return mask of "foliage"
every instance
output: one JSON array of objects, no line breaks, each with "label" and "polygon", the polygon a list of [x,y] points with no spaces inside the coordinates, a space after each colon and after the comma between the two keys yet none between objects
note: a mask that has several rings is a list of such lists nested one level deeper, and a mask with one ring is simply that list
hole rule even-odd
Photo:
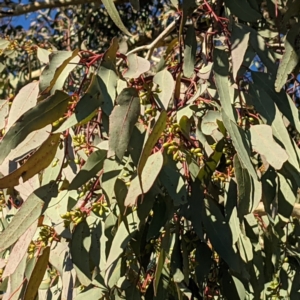
[{"label": "foliage", "polygon": [[[76,37],[65,45],[57,40],[58,34],[50,30],[31,41],[13,34],[0,39],[2,83],[0,110],[1,139],[0,146],[1,229],[0,240],[0,288],[4,299],[173,299],[299,299],[300,266],[298,190],[300,186],[300,171],[298,91],[300,8],[297,1],[256,0],[184,1],[171,3],[161,17],[167,20],[170,6],[174,18],[170,24],[160,23],[162,32],[153,42],[121,52],[122,41],[114,36],[104,52],[95,38],[96,31],[84,32],[90,49],[83,49]],[[65,17],[76,31],[75,16],[82,18],[92,3],[64,10]],[[33,66],[23,73],[16,69],[25,62]],[[132,24],[116,22],[119,28],[125,27],[132,32]],[[166,44],[166,36],[172,33],[176,36]],[[114,9],[110,8],[108,12],[114,21]],[[55,30],[64,30],[63,20]],[[94,7],[94,14],[106,13]],[[103,35],[107,40],[111,33],[104,31]],[[106,8],[114,3],[105,1]]]}]

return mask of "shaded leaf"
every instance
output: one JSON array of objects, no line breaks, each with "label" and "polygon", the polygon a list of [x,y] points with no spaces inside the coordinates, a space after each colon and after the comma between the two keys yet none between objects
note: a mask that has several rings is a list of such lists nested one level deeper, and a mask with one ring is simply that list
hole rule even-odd
[{"label": "shaded leaf", "polygon": [[267,68],[268,69],[268,73],[275,74],[277,70],[276,59],[274,54],[271,49],[267,46],[263,37],[259,35],[257,31],[250,27],[246,25],[240,23],[238,24],[233,25],[238,28],[242,32],[239,34],[246,34],[250,32],[250,38],[249,40],[250,44],[263,63]]},{"label": "shaded leaf", "polygon": [[245,33],[241,31],[239,27],[235,26],[232,27],[231,42],[232,43],[231,48],[232,64],[232,68],[233,78],[236,79],[239,70],[241,66],[244,61],[244,59],[247,49],[249,45],[250,32]]},{"label": "shaded leaf", "polygon": [[[107,116],[110,116],[116,96],[116,90],[117,82],[118,78],[116,70],[116,54],[119,46],[117,38],[113,38],[110,46],[106,52],[105,52],[99,68],[97,72],[98,78],[97,78],[100,91],[100,99],[101,107]],[[109,2],[112,0],[105,0]],[[113,7],[115,5],[112,3]]]},{"label": "shaded leaf", "polygon": [[267,162],[277,170],[281,169],[284,162],[288,160],[288,156],[285,150],[277,144],[273,138],[271,126],[265,125],[255,125],[250,127],[251,142],[253,150],[262,155],[266,158]]},{"label": "shaded leaf", "polygon": [[110,136],[109,143],[109,148],[108,157],[115,154],[118,159],[122,160],[124,154],[127,149],[131,134],[133,130],[134,126],[138,119],[140,111],[140,101],[138,95],[137,90],[133,88],[125,88],[120,94],[116,100],[117,104],[113,110],[110,116],[109,135]]},{"label": "shaded leaf", "polygon": [[218,165],[223,154],[224,142],[225,144],[224,139],[221,139],[216,145],[214,151],[204,163],[204,164],[201,168],[198,175],[198,179],[201,181],[202,180],[208,180],[216,169]]},{"label": "shaded leaf", "polygon": [[157,93],[157,95],[156,99],[159,103],[159,105],[162,109],[167,110],[168,110],[170,100],[171,100],[173,93],[175,85],[174,79],[173,78],[171,74],[168,70],[165,69],[155,74],[153,78],[153,83],[157,84],[159,87],[160,92]]},{"label": "shaded leaf", "polygon": [[35,299],[38,292],[38,289],[45,273],[48,265],[49,256],[50,252],[50,247],[45,247],[47,248],[44,248],[41,256],[39,256],[31,276],[26,289],[25,294],[23,299],[26,300],[33,300]]},{"label": "shaded leaf", "polygon": [[150,62],[144,58],[138,56],[134,53],[135,54],[130,54],[127,56],[127,60],[128,68],[126,72],[122,75],[126,78],[137,78],[142,74],[149,71],[150,67]]},{"label": "shaded leaf", "polygon": [[281,142],[281,146],[286,150],[289,157],[288,161],[299,171],[299,150],[294,142],[291,140],[285,125],[283,121],[282,116],[279,110],[271,98],[259,84],[251,84],[249,88],[250,93],[253,97],[251,99],[255,107],[255,108],[264,120],[266,124],[272,126],[272,131],[274,136]]},{"label": "shaded leaf", "polygon": [[233,159],[233,166],[234,166],[237,185],[238,191],[238,214],[241,221],[244,216],[252,212],[256,208],[258,204],[261,200],[262,194],[262,187],[261,182],[251,176],[248,171],[241,163],[238,156],[236,154]]},{"label": "shaded leaf", "polygon": [[276,104],[281,113],[285,116],[294,127],[300,132],[300,123],[299,121],[300,117],[300,113],[294,102],[288,94],[283,90],[278,93],[274,90],[274,78],[268,74],[260,72],[251,72],[251,76],[255,84],[259,87],[267,92]]},{"label": "shaded leaf", "polygon": [[261,14],[257,11],[252,8],[246,0],[225,0],[225,4],[230,10],[230,11],[240,19],[247,22],[255,22],[261,18]]},{"label": "shaded leaf", "polygon": [[187,30],[186,35],[184,42],[185,46],[184,54],[183,71],[184,76],[189,78],[193,75],[196,58],[197,43],[196,39],[195,30],[193,25],[189,25]]},{"label": "shaded leaf", "polygon": [[9,154],[12,149],[16,148],[18,144],[22,142],[30,132],[43,128],[47,125],[52,123],[60,118],[66,110],[70,96],[65,93],[60,91],[56,91],[55,94],[40,102],[34,107],[22,115],[18,120],[8,131],[2,140],[0,144],[0,165],[4,161],[5,157]]},{"label": "shaded leaf", "polygon": [[213,247],[226,262],[231,269],[239,273],[241,272],[241,265],[239,257],[237,253],[236,247],[232,245],[232,234],[229,226],[220,210],[220,208],[215,204],[213,200],[209,200],[204,198],[202,213],[202,220],[208,236],[210,240]]},{"label": "shaded leaf", "polygon": [[[108,270],[111,265],[124,253],[124,250],[127,246],[129,242],[134,236],[138,229],[139,223],[140,222],[136,211],[135,211],[126,216],[127,221],[125,222],[129,225],[126,225],[124,221],[120,225],[114,237],[106,263],[106,269]],[[108,278],[107,274],[105,277],[105,281],[107,282]]]},{"label": "shaded leaf", "polygon": [[299,61],[299,55],[296,50],[295,47],[295,42],[299,35],[300,25],[299,23],[296,23],[291,29],[288,33],[285,40],[285,50],[279,65],[276,78],[275,84],[275,88],[276,92],[280,92],[281,89],[286,83],[288,76],[294,69],[297,65]]},{"label": "shaded leaf", "polygon": [[134,178],[131,182],[125,201],[124,205],[126,206],[133,205],[135,204],[138,196],[140,195],[148,192],[154,183],[156,179],[160,172],[163,165],[163,157],[162,153],[159,151],[149,157],[142,172],[141,177],[142,187],[141,187],[139,178],[138,176]]},{"label": "shaded leaf", "polygon": [[70,184],[69,189],[69,190],[76,189],[83,185],[84,184],[93,177],[103,168],[103,164],[104,160],[106,157],[107,151],[105,150],[99,149],[101,150],[97,150],[91,154],[88,158],[86,162],[76,175]]},{"label": "shaded leaf", "polygon": [[238,154],[240,160],[243,165],[247,168],[250,175],[255,179],[257,178],[257,174],[252,163],[250,159],[250,155],[251,153],[249,145],[246,139],[246,133],[239,127],[233,122],[232,122],[224,112],[222,112],[222,118],[224,125],[226,128],[232,140],[234,146]]},{"label": "shaded leaf", "polygon": [[86,221],[84,221],[79,223],[76,227],[72,235],[72,239],[71,243],[70,250],[72,257],[72,261],[74,265],[78,279],[82,285],[87,286],[91,283],[91,276],[89,258],[89,251],[91,242],[90,231]]},{"label": "shaded leaf", "polygon": [[163,167],[159,175],[159,180],[160,178],[161,183],[166,189],[173,201],[175,206],[178,206],[183,204],[186,203],[187,199],[187,189],[183,175],[180,172],[176,165],[176,161],[175,163],[170,156],[167,156],[163,159],[167,162]]}]

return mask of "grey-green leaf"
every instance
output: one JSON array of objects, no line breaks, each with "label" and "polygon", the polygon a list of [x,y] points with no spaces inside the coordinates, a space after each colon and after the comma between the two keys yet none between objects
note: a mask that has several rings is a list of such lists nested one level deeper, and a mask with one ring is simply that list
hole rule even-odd
[{"label": "grey-green leaf", "polygon": [[133,88],[125,88],[120,94],[116,100],[117,104],[113,110],[110,116],[109,135],[110,136],[109,143],[109,151],[108,156],[115,154],[118,159],[121,160],[127,148],[134,126],[138,119],[140,112],[140,102],[137,90]]},{"label": "grey-green leaf", "polygon": [[193,75],[196,58],[197,43],[196,38],[194,27],[193,25],[190,25],[187,30],[185,40],[184,60],[183,67],[183,72],[184,76],[189,78]]}]

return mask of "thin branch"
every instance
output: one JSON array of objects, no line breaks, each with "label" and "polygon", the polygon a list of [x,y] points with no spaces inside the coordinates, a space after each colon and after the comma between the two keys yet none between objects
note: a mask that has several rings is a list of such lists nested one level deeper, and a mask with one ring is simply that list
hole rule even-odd
[{"label": "thin branch", "polygon": [[15,3],[6,4],[7,9],[5,10],[2,9],[0,12],[0,18],[7,17],[17,16],[33,12],[35,12],[42,9],[50,9],[64,7],[72,5],[77,5],[95,2],[100,4],[101,2],[102,1],[88,0],[46,0],[43,2],[38,2],[36,1],[32,3],[26,4],[13,4]]},{"label": "thin branch", "polygon": [[176,25],[176,20],[175,20],[167,26],[164,30],[152,43],[148,45],[144,45],[136,48],[130,51],[126,54],[127,56],[130,54],[142,51],[148,50],[148,52],[146,56],[146,59],[150,59],[151,56],[153,51],[160,41],[162,40],[174,30]]}]

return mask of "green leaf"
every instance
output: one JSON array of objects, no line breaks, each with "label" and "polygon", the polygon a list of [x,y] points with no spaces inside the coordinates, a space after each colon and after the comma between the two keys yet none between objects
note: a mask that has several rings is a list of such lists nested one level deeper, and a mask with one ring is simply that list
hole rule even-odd
[{"label": "green leaf", "polygon": [[4,161],[5,157],[9,154],[12,149],[16,148],[18,144],[24,140],[28,134],[45,126],[52,123],[60,118],[66,110],[70,96],[65,93],[60,91],[56,91],[55,94],[40,102],[34,107],[29,110],[21,116],[18,120],[8,131],[2,140],[0,144],[0,165]]},{"label": "green leaf", "polygon": [[56,151],[60,141],[60,134],[55,134],[48,137],[48,138],[35,153],[32,154],[21,167],[16,170],[8,175],[0,178],[0,188],[7,188],[19,185],[19,180],[22,176],[23,182],[28,180],[41,171],[47,167],[52,161],[56,153]]},{"label": "green leaf", "polygon": [[[140,222],[136,211],[135,211],[131,213],[125,218],[127,219],[126,224],[123,221],[120,225],[114,237],[106,263],[106,270],[108,270],[111,265],[123,254],[125,249],[128,245],[129,241],[133,238],[138,229],[139,223]],[[108,279],[106,275],[106,280]]]},{"label": "green leaf", "polygon": [[[119,46],[117,38],[113,38],[110,46],[104,55],[99,68],[97,72],[98,78],[97,77],[99,88],[101,90],[97,90],[98,94],[100,91],[100,98],[101,108],[108,117],[111,113],[116,96],[116,90],[118,78],[116,68],[116,56]],[[112,0],[105,0],[110,1]]]},{"label": "green leaf", "polygon": [[6,122],[6,118],[8,114],[9,110],[9,101],[4,100],[0,100],[0,129],[3,129],[5,126]]},{"label": "green leaf", "polygon": [[294,69],[297,65],[299,61],[299,54],[296,48],[295,47],[296,43],[296,39],[298,39],[300,28],[300,24],[296,23],[289,31],[286,37],[285,42],[285,50],[281,60],[279,66],[277,73],[275,84],[275,88],[276,92],[279,92],[286,83],[288,76]]},{"label": "green leaf", "polygon": [[247,299],[246,295],[246,291],[243,282],[235,276],[230,274],[229,270],[222,270],[223,277],[222,278],[222,282],[223,292],[224,296],[228,299],[236,300]]},{"label": "green leaf", "polygon": [[267,93],[276,104],[280,111],[288,120],[292,125],[294,127],[300,132],[300,113],[291,97],[283,90],[278,93],[274,90],[274,79],[268,74],[260,72],[251,72],[251,76],[256,86],[257,86],[267,92]]},{"label": "green leaf", "polygon": [[234,92],[230,92],[233,88],[228,86],[230,83],[228,79],[228,75],[229,66],[228,55],[225,50],[221,50],[215,47],[214,52],[214,62],[213,67],[215,78],[216,85],[220,99],[221,104],[223,109],[226,114],[230,119],[230,120],[235,121],[235,117],[234,112],[232,106],[232,101],[231,99]]},{"label": "green leaf", "polygon": [[263,88],[256,84],[251,84],[249,88],[250,93],[253,97],[251,99],[257,111],[261,116],[264,120],[266,124],[272,126],[272,131],[274,136],[281,142],[281,146],[285,148],[289,157],[288,161],[299,171],[299,150],[295,143],[291,139],[284,123],[280,112],[276,105],[269,95]]},{"label": "green leaf", "polygon": [[43,186],[42,186],[34,191],[27,199],[13,218],[6,229],[0,235],[0,252],[1,252],[16,242],[27,230],[39,217],[42,213],[43,209],[47,206],[51,199],[56,196],[58,192],[58,186],[52,182],[48,184]]},{"label": "green leaf", "polygon": [[201,125],[201,129],[204,134],[207,135],[212,135],[213,131],[219,128],[218,123],[217,125],[217,120],[221,120],[221,115],[219,111],[217,111],[209,110],[204,116],[202,119]]},{"label": "green leaf", "polygon": [[47,247],[42,250],[42,254],[38,259],[34,268],[31,276],[27,285],[27,286],[23,300],[35,300],[38,293],[38,289],[42,281],[44,275],[46,271],[48,264],[49,257],[50,251],[50,247]]},{"label": "green leaf", "polygon": [[174,79],[173,78],[171,74],[168,70],[165,69],[155,74],[153,78],[153,83],[157,84],[159,86],[160,92],[157,93],[156,98],[160,107],[165,110],[167,111],[169,106],[169,103],[172,97],[174,91],[175,85]]},{"label": "green leaf", "polygon": [[150,69],[150,62],[144,58],[142,57],[137,56],[134,52],[133,54],[129,54],[127,57],[127,63],[128,67],[127,71],[123,74],[124,78],[137,78],[142,74],[149,71]]},{"label": "green leaf", "polygon": [[28,247],[32,240],[36,231],[38,224],[36,220],[26,231],[18,240],[11,251],[4,271],[2,275],[3,278],[9,276],[15,272],[20,264],[24,258],[24,256],[28,257],[27,256]]},{"label": "green leaf", "polygon": [[209,200],[204,198],[202,213],[202,220],[209,239],[213,247],[218,253],[225,261],[232,270],[239,273],[241,272],[241,262],[236,249],[232,242],[232,233],[228,223],[226,222],[224,217],[219,207],[215,204],[213,200]]},{"label": "green leaf", "polygon": [[241,221],[244,216],[252,212],[256,208],[258,204],[261,200],[262,194],[262,186],[261,182],[251,176],[248,171],[241,163],[238,156],[236,154],[233,159],[233,164],[235,171],[238,193],[238,214]]},{"label": "green leaf", "polygon": [[126,197],[124,205],[128,206],[136,204],[136,199],[137,201],[138,196],[146,193],[150,190],[160,172],[163,165],[163,157],[162,153],[159,151],[149,157],[146,163],[141,175],[141,180],[142,186],[141,188],[139,177],[137,176],[132,180]]},{"label": "green leaf", "polygon": [[27,260],[27,256],[25,255],[20,262],[17,267],[13,274],[11,275],[9,279],[9,283],[10,291],[6,288],[6,293],[10,295],[10,300],[17,300],[21,299],[23,295],[20,293],[24,292],[23,288],[25,284],[24,279],[24,275],[26,267]]},{"label": "green leaf", "polygon": [[162,111],[159,116],[154,125],[152,129],[151,127],[151,132],[148,137],[145,143],[139,159],[137,170],[138,177],[139,176],[141,176],[142,172],[147,160],[151,153],[153,148],[164,130],[166,126],[167,115],[166,111]]},{"label": "green leaf", "polygon": [[281,169],[284,162],[288,160],[288,156],[285,150],[277,144],[273,138],[271,126],[260,124],[262,125],[257,125],[251,126],[250,131],[249,129],[250,135],[251,143],[253,151],[254,151],[264,156],[268,163],[272,166],[277,170]]},{"label": "green leaf", "polygon": [[249,39],[250,44],[263,63],[267,68],[269,74],[274,74],[278,71],[277,70],[276,58],[272,50],[266,45],[265,40],[262,36],[260,36],[256,30],[246,25],[239,23],[241,24],[235,24],[234,26],[238,28],[242,32],[239,34],[246,34],[250,32],[250,41]]},{"label": "green leaf", "polygon": [[76,225],[75,229],[72,235],[72,239],[70,249],[72,257],[72,261],[74,265],[78,279],[82,285],[87,286],[91,283],[91,276],[89,258],[89,252],[91,241],[90,230],[85,220]]},{"label": "green leaf", "polygon": [[200,242],[198,242],[196,246],[195,261],[196,259],[197,264],[195,268],[195,272],[198,284],[201,287],[204,282],[205,278],[209,275],[210,270],[213,263],[212,255],[212,251],[211,250],[206,243]]},{"label": "green leaf", "polygon": [[105,7],[107,11],[107,12],[117,27],[126,34],[130,36],[131,36],[130,32],[127,30],[123,23],[117,10],[113,1],[114,0],[104,0],[102,2]]},{"label": "green leaf", "polygon": [[255,179],[257,178],[257,174],[252,163],[250,159],[250,155],[251,153],[249,145],[246,139],[246,133],[239,127],[233,122],[232,122],[224,112],[222,112],[222,118],[224,125],[226,128],[231,138],[238,155],[241,162],[248,170],[250,175]]},{"label": "green leaf", "polygon": [[27,111],[32,108],[36,105],[37,99],[39,92],[39,81],[35,81],[28,84],[21,89],[16,96],[13,101],[10,110],[7,122],[6,129],[7,130],[18,120],[20,116],[24,114]]},{"label": "green leaf", "polygon": [[79,101],[76,106],[73,114],[69,117],[67,119],[54,133],[62,132],[83,121],[94,112],[101,106],[100,91],[101,91],[100,86],[100,80],[99,76],[94,74],[92,77],[91,82],[86,92]]},{"label": "green leaf", "polygon": [[176,164],[175,160],[174,162],[171,156],[167,156],[163,159],[167,162],[166,163],[163,167],[159,175],[159,180],[160,178],[161,183],[166,189],[173,201],[175,206],[178,206],[183,204],[186,203],[187,199],[187,187],[186,187],[184,178],[180,171],[176,165]]},{"label": "green leaf", "polygon": [[114,189],[115,183],[123,167],[116,161],[113,156],[113,158],[107,158],[104,162],[103,170],[103,174],[101,178],[101,186],[106,197],[106,200],[111,204],[117,200],[115,200],[115,196]]},{"label": "green leaf", "polygon": [[216,145],[214,152],[209,157],[204,163],[204,164],[201,168],[198,175],[198,179],[201,181],[203,180],[205,181],[210,179],[212,177],[211,176],[216,169],[218,165],[223,154],[224,143],[224,139],[221,139]]},{"label": "green leaf", "polygon": [[69,189],[69,190],[76,189],[77,189],[84,184],[98,173],[103,167],[104,160],[106,157],[107,151],[105,150],[99,149],[101,150],[97,150],[91,154],[88,158],[86,162],[76,175],[75,177],[70,184]]},{"label": "green leaf", "polygon": [[137,90],[133,88],[125,88],[120,94],[116,100],[117,104],[113,110],[110,116],[109,135],[109,147],[108,156],[111,156],[115,154],[117,158],[121,161],[127,148],[134,126],[138,119],[140,112],[140,102]]},{"label": "green leaf", "polygon": [[289,222],[295,203],[297,199],[298,195],[297,191],[298,187],[293,184],[292,180],[288,177],[278,173],[279,184],[279,188],[277,196],[278,198],[278,213],[283,220],[285,222]]},{"label": "green leaf", "polygon": [[93,287],[91,288],[85,289],[85,290],[77,295],[74,299],[75,300],[85,300],[89,298],[90,299],[98,299],[102,298],[103,294],[103,290],[99,288],[95,287]]},{"label": "green leaf", "polygon": [[231,40],[232,45],[231,45],[232,67],[233,78],[236,79],[238,72],[240,69],[244,61],[246,56],[246,52],[249,46],[249,44],[250,32],[244,33],[237,25],[236,27],[234,22],[232,29]]},{"label": "green leaf", "polygon": [[[64,74],[65,80],[69,73],[67,74],[63,73],[64,70],[73,59],[78,55],[79,51],[79,49],[77,49],[72,52],[70,51],[59,51],[53,52],[50,56],[50,62],[48,66],[44,69],[40,77],[39,83],[39,87],[42,94],[46,94],[50,92],[51,91],[52,95],[55,91],[56,90],[52,89],[56,82],[59,78],[61,79],[60,75]],[[71,65],[72,69],[77,65],[75,64]]]},{"label": "green leaf", "polygon": [[192,77],[194,73],[194,68],[196,60],[196,56],[197,44],[195,32],[194,27],[193,25],[189,25],[187,30],[185,40],[184,39],[185,47],[184,53],[183,72],[184,76],[188,78]]},{"label": "green leaf", "polygon": [[231,13],[238,17],[240,19],[247,22],[255,22],[260,19],[262,17],[260,13],[252,8],[246,0],[225,0],[225,5],[230,9]]}]

